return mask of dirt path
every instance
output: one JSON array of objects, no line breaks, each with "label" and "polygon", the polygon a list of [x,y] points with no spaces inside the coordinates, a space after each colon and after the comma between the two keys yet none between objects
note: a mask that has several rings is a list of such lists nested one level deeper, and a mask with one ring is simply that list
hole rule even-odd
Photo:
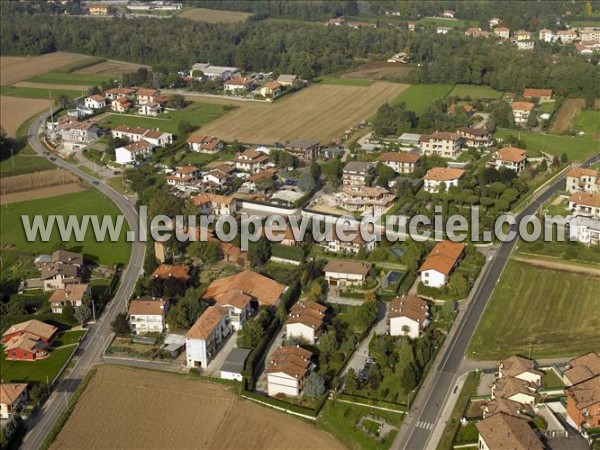
[{"label": "dirt path", "polygon": [[515,260],[536,266],[552,269],[586,274],[600,277],[600,270],[592,267],[559,261],[554,261],[531,258],[523,256],[514,256]]},{"label": "dirt path", "polygon": [[549,130],[549,134],[564,134],[568,132],[573,122],[585,105],[584,99],[569,99],[565,100],[556,114],[554,121]]}]

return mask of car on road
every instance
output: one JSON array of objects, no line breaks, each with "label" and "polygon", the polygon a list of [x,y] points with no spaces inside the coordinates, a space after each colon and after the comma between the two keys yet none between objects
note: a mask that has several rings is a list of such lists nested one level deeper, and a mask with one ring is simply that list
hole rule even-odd
[{"label": "car on road", "polygon": [[56,161],[56,159],[57,158],[53,157],[48,158],[51,160],[49,161]]},{"label": "car on road", "polygon": [[93,181],[92,184],[96,186],[99,185],[99,181]]}]

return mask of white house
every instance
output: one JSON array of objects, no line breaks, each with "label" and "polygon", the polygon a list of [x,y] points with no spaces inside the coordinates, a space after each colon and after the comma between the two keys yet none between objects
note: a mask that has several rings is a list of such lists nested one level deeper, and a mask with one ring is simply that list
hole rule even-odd
[{"label": "white house", "polygon": [[227,164],[222,164],[203,174],[202,175],[202,182],[204,186],[208,191],[217,192],[221,189],[229,184],[232,178],[233,168]]},{"label": "white house", "polygon": [[599,173],[597,170],[586,168],[575,168],[566,173],[566,191],[571,194],[579,192],[584,192],[591,193],[600,192],[600,178]]},{"label": "white house", "polygon": [[465,244],[448,241],[443,241],[436,244],[436,245],[429,254],[419,270],[421,274],[421,282],[426,286],[438,288],[444,286],[447,282],[450,274],[457,265],[464,253],[465,249]]},{"label": "white house", "polygon": [[140,127],[130,127],[123,125],[118,125],[111,130],[111,135],[115,138],[124,138],[128,139],[132,142],[137,142],[143,139],[156,147],[163,147],[173,143],[173,136],[171,133],[160,131],[159,129],[153,130]]},{"label": "white house", "polygon": [[453,28],[451,27],[439,26],[437,27],[436,28],[436,33],[444,35],[449,33],[449,32],[453,30]]},{"label": "white house", "polygon": [[315,364],[311,363],[312,353],[298,346],[286,346],[277,348],[270,357],[266,365],[268,392],[268,396],[276,396],[281,394],[289,396],[300,396],[304,387],[305,380]]},{"label": "white house", "polygon": [[352,261],[332,260],[324,267],[325,277],[330,286],[360,286],[365,282],[371,268],[371,264]]},{"label": "white house", "polygon": [[589,246],[595,246],[600,245],[600,219],[580,216],[576,216],[569,221],[570,227],[570,239],[575,240]]},{"label": "white house", "polygon": [[241,77],[235,77],[225,82],[223,86],[225,92],[249,91],[253,89],[254,85],[253,81],[249,78]]},{"label": "white house", "polygon": [[234,161],[236,169],[246,171],[252,174],[257,173],[264,169],[265,166],[268,161],[268,157],[266,153],[257,149],[246,149],[242,154],[238,155]]},{"label": "white house", "polygon": [[374,173],[375,164],[373,162],[351,161],[344,166],[342,176],[342,182],[343,186],[361,187],[366,185],[367,178],[372,177]]},{"label": "white house", "polygon": [[459,181],[465,173],[465,170],[457,168],[434,167],[428,171],[424,177],[424,190],[429,193],[438,193],[442,183],[446,186],[446,190],[451,187],[458,187]]},{"label": "white house", "polygon": [[535,106],[535,104],[530,102],[514,101],[511,106],[513,113],[514,120],[516,125],[525,125],[527,122],[531,113]]},{"label": "white house", "polygon": [[99,95],[94,95],[85,98],[84,103],[85,107],[93,109],[101,109],[106,107],[106,100],[104,96],[97,94]]},{"label": "white house", "polygon": [[495,152],[495,165],[498,170],[502,167],[512,170],[518,173],[525,169],[527,163],[526,150],[514,147],[504,147]]},{"label": "white house", "polygon": [[0,386],[0,419],[5,420],[12,419],[13,415],[23,409],[28,400],[27,391],[27,383],[2,383]]},{"label": "white house", "polygon": [[401,297],[397,297],[390,303],[388,313],[388,328],[391,336],[406,336],[414,339],[419,338],[430,322],[429,317],[429,306],[426,301],[413,295],[406,295]]},{"label": "white house", "polygon": [[62,313],[64,307],[66,306],[77,307],[82,305],[85,296],[91,293],[89,286],[86,284],[69,284],[62,289],[58,289],[54,291],[49,299],[50,306],[53,313],[58,314]]},{"label": "white house", "polygon": [[320,304],[315,302],[299,301],[292,306],[288,315],[288,319],[285,323],[286,335],[287,339],[294,338],[298,338],[311,344],[315,344],[323,328],[324,319],[327,308]]},{"label": "white house", "polygon": [[534,384],[514,377],[506,376],[504,378],[498,379],[492,384],[491,391],[491,398],[505,398],[520,403],[520,404],[533,406],[536,403],[537,395],[536,391],[538,387]]},{"label": "white house", "polygon": [[151,143],[145,140],[141,140],[122,147],[117,148],[115,151],[116,158],[115,159],[117,163],[122,164],[127,164],[142,160],[151,154],[154,147]]},{"label": "white house", "polygon": [[498,27],[493,30],[493,33],[501,39],[506,40],[504,39],[509,39],[510,35],[510,29],[505,27]]},{"label": "white house", "polygon": [[190,367],[199,367],[206,368],[210,362],[216,355],[231,332],[231,327],[228,314],[227,309],[219,306],[209,306],[197,320],[186,334],[186,349],[187,365]]},{"label": "white house", "polygon": [[455,159],[460,153],[463,142],[462,138],[459,134],[447,132],[436,132],[436,133],[421,136],[420,141],[420,148],[423,155],[438,155],[446,158]]},{"label": "white house", "polygon": [[130,301],[128,312],[128,323],[133,334],[154,333],[161,333],[165,331],[166,327],[166,315],[168,311],[168,302],[162,299],[148,298],[135,299]]},{"label": "white house", "polygon": [[569,210],[573,212],[575,215],[590,216],[596,216],[600,217],[600,193],[589,193],[582,192],[571,195],[569,199]]},{"label": "white house", "polygon": [[520,356],[512,356],[499,362],[498,371],[498,378],[512,377],[540,386],[543,374],[544,373],[536,369],[534,361]]},{"label": "white house", "polygon": [[397,173],[401,174],[406,173],[412,173],[418,165],[420,159],[420,155],[404,152],[386,152],[379,156],[378,160],[385,165],[393,169]]},{"label": "white house", "polygon": [[374,250],[378,244],[376,238],[373,234],[366,241],[358,230],[353,228],[352,232],[357,234],[352,240],[342,240],[335,232],[329,239],[329,237],[320,242],[320,246],[326,250],[332,252],[337,253],[358,254],[361,249],[367,254]]},{"label": "white house", "polygon": [[234,215],[236,211],[236,207],[237,203],[235,197],[213,194],[201,194],[192,198],[192,199],[200,214],[209,215],[221,216]]},{"label": "white house", "polygon": [[154,102],[150,102],[141,105],[138,110],[139,115],[154,116],[158,116],[162,111],[162,106],[158,103]]},{"label": "white house", "polygon": [[539,40],[544,42],[548,42],[550,43],[554,41],[555,37],[552,31],[548,29],[543,29],[539,31]]},{"label": "white house", "polygon": [[196,152],[202,153],[213,154],[217,152],[222,149],[224,144],[217,138],[213,136],[203,135],[192,135],[188,137],[187,142],[191,151]]},{"label": "white house", "polygon": [[193,184],[198,181],[198,177],[199,171],[196,167],[192,166],[186,166],[178,168],[167,177],[167,184],[174,186],[184,186],[188,185]]}]

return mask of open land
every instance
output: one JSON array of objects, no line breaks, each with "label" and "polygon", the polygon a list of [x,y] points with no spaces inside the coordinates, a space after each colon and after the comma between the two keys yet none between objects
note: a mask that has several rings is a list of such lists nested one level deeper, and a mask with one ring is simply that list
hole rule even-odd
[{"label": "open land", "polygon": [[106,75],[90,74],[79,74],[72,72],[73,73],[66,72],[53,71],[45,73],[27,79],[28,82],[38,84],[56,86],[67,85],[76,87],[79,86],[83,86],[87,87],[95,85],[99,85],[103,82],[111,80],[111,77]]},{"label": "open land", "polygon": [[179,17],[190,19],[194,21],[210,23],[236,23],[243,22],[253,14],[234,11],[217,10],[202,8],[194,8],[184,11]]},{"label": "open land", "polygon": [[479,99],[498,99],[502,97],[503,93],[492,88],[488,86],[482,85],[477,85],[457,84],[452,90],[449,95],[452,96],[457,96],[461,98],[465,98],[467,96],[474,100]]},{"label": "open land", "polygon": [[73,412],[51,448],[59,449],[82,448],[216,448],[224,449],[257,448],[297,449],[302,448],[344,448],[330,436],[305,422],[239,398],[225,386],[163,373],[110,366],[100,366],[78,402]]},{"label": "open land", "polygon": [[124,73],[135,72],[140,68],[147,67],[143,65],[131,63],[112,61],[103,61],[96,64],[73,71],[74,74],[91,75],[114,77],[118,77]]},{"label": "open land", "polygon": [[38,56],[20,57],[4,56],[0,57],[0,63],[1,85],[10,85],[26,79],[64,66],[72,63],[90,58],[84,55],[60,52],[56,52]]},{"label": "open land", "polygon": [[479,359],[487,360],[504,358],[514,354],[528,355],[530,350],[532,358],[569,357],[600,348],[600,336],[597,331],[600,327],[600,316],[596,313],[600,308],[600,277],[562,270],[544,268],[521,261],[511,260],[507,265],[477,328],[467,354]]},{"label": "open land", "polygon": [[9,137],[15,137],[18,128],[24,121],[48,108],[53,105],[53,100],[47,99],[36,99],[12,97],[0,96],[0,114],[3,126],[6,132]]},{"label": "open land", "polygon": [[382,82],[376,82],[368,86],[345,86],[326,84],[317,84],[271,103],[241,102],[235,104],[239,107],[225,116],[212,122],[203,128],[203,132],[217,136],[228,141],[238,140],[242,142],[261,144],[269,144],[300,138],[317,140],[323,143],[329,142],[342,134],[344,130],[371,116],[382,103],[397,96],[407,88],[405,84]]},{"label": "open land", "polygon": [[340,74],[338,78],[345,79],[367,79],[374,80],[397,79],[402,79],[415,69],[413,66],[398,63],[378,62],[372,62],[347,71]]},{"label": "open land", "polygon": [[589,139],[592,139],[596,141],[600,141],[600,111],[594,110],[587,110],[579,112],[580,113],[573,122],[573,126],[577,131],[581,131],[585,133],[582,137]]},{"label": "open land", "polygon": [[414,111],[418,115],[423,113],[436,100],[444,97],[450,93],[454,86],[450,84],[419,84],[417,85],[412,85],[407,89],[393,99],[394,103],[404,102],[410,110]]},{"label": "open land", "polygon": [[568,132],[573,122],[585,105],[585,101],[582,99],[566,99],[561,106],[555,115],[554,123],[549,127],[549,132],[553,134],[564,134]]},{"label": "open land", "polygon": [[70,89],[65,89],[64,84],[57,88],[56,85],[41,85],[33,83],[22,82],[12,86],[0,86],[0,93],[2,96],[26,98],[39,99],[49,99],[50,96],[55,101],[63,95],[65,95],[70,98],[75,98],[81,95],[81,90],[75,90],[75,87],[67,86]]},{"label": "open land", "polygon": [[32,200],[40,199],[80,192],[86,189],[79,183],[72,183],[63,185],[47,187],[35,189],[31,189],[24,191],[7,194],[3,194],[0,198],[0,205],[24,202]]}]

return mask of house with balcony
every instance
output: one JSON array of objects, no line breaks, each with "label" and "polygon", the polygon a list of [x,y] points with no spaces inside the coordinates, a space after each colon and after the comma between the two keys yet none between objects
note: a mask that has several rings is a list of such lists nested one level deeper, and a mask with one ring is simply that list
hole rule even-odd
[{"label": "house with balcony", "polygon": [[570,170],[566,175],[566,191],[572,194],[580,192],[590,193],[596,193],[600,192],[600,178],[599,173],[596,169],[583,168],[579,167]]},{"label": "house with balcony", "polygon": [[457,168],[439,167],[434,167],[428,171],[424,177],[424,191],[433,194],[439,192],[441,186],[444,185],[446,190],[452,187],[458,187],[459,180],[464,176],[465,170]]},{"label": "house with balcony", "polygon": [[97,94],[85,98],[84,100],[84,104],[86,108],[89,108],[93,110],[105,108],[106,106],[106,100],[104,96]]},{"label": "house with balcony", "polygon": [[14,415],[22,411],[28,402],[27,385],[26,383],[0,383],[0,420],[5,421],[10,421]]},{"label": "house with balcony", "polygon": [[527,162],[526,150],[514,147],[504,147],[495,152],[495,159],[494,163],[496,168],[499,169],[503,167],[507,169],[513,170],[518,173],[525,169]]},{"label": "house with balcony", "polygon": [[233,93],[246,92],[251,91],[254,87],[254,83],[252,79],[244,77],[234,77],[225,82],[223,86],[226,93],[229,92]]},{"label": "house with balcony", "polygon": [[297,397],[301,395],[307,378],[314,365],[311,361],[313,354],[309,351],[298,346],[283,346],[276,349],[270,356],[266,363],[267,383],[268,396],[284,395]]},{"label": "house with balcony", "polygon": [[229,185],[232,179],[232,172],[234,171],[233,167],[227,164],[222,164],[212,168],[209,172],[204,173],[202,176],[202,184],[206,192],[218,193],[220,190]]},{"label": "house with balcony", "polygon": [[192,166],[184,166],[178,168],[172,173],[167,177],[167,183],[172,186],[186,186],[194,184],[198,181],[199,175],[199,171],[196,167]]},{"label": "house with balcony", "polygon": [[350,161],[344,166],[342,176],[342,182],[343,186],[356,187],[362,187],[367,184],[367,180],[374,177],[375,171],[375,164],[371,162]]},{"label": "house with balcony", "polygon": [[51,311],[56,314],[61,314],[64,307],[69,306],[74,308],[83,305],[84,297],[91,294],[91,290],[88,284],[69,284],[63,289],[58,289],[53,292],[49,299],[49,302],[51,307]]},{"label": "house with balcony", "polygon": [[201,153],[212,154],[216,153],[223,148],[224,144],[217,138],[213,136],[205,135],[200,135],[196,134],[188,137],[187,142],[191,151]]},{"label": "house with balcony", "polygon": [[284,143],[284,150],[291,155],[302,164],[308,165],[317,159],[320,148],[320,144],[316,141],[304,139]]},{"label": "house with balcony", "polygon": [[209,306],[196,321],[186,334],[186,359],[188,367],[197,368],[206,368],[215,357],[231,333],[232,330],[227,309],[219,306]]},{"label": "house with balcony", "polygon": [[157,128],[156,130],[139,127],[131,127],[123,125],[118,125],[111,130],[112,138],[119,138],[128,139],[129,141],[134,143],[139,141],[144,140],[156,147],[163,147],[173,143],[173,135],[170,133],[161,131]]},{"label": "house with balcony", "polygon": [[394,170],[398,174],[412,173],[419,164],[420,159],[420,155],[412,153],[402,152],[386,152],[379,155],[378,161]]},{"label": "house with balcony", "polygon": [[237,202],[235,198],[231,196],[220,195],[216,194],[201,194],[192,198],[193,203],[197,207],[200,214],[207,215],[213,215],[217,217],[231,215],[235,214],[237,207]]},{"label": "house with balcony", "polygon": [[363,237],[358,228],[348,229],[349,239],[343,239],[337,232],[333,232],[332,235],[318,243],[322,248],[333,253],[352,254],[358,254],[362,249],[366,255],[377,247],[377,241],[375,235],[366,235],[366,239]]},{"label": "house with balcony", "polygon": [[354,286],[360,286],[366,281],[372,266],[371,264],[354,261],[334,260],[330,260],[324,268],[325,278],[329,286],[337,286],[341,287]]},{"label": "house with balcony", "polygon": [[144,297],[131,300],[129,304],[127,319],[132,333],[138,335],[148,333],[162,333],[167,329],[166,320],[169,305],[166,300],[159,298]]},{"label": "house with balcony", "polygon": [[299,301],[291,307],[285,324],[286,336],[287,340],[296,338],[314,345],[323,330],[326,311],[327,307],[316,302],[303,301]]},{"label": "house with balcony", "polygon": [[514,121],[516,125],[521,126],[526,125],[528,121],[530,115],[536,104],[530,102],[518,101],[513,101],[511,106],[513,113]]},{"label": "house with balcony", "polygon": [[238,155],[234,161],[235,165],[235,169],[245,171],[251,174],[255,174],[263,170],[268,162],[269,159],[267,154],[263,152],[258,149],[251,149],[253,148],[245,150],[242,154]]},{"label": "house with balcony", "polygon": [[537,369],[534,361],[520,356],[515,355],[499,362],[498,369],[498,378],[512,377],[540,386],[543,375],[543,372]]},{"label": "house with balcony", "polygon": [[569,199],[569,210],[572,211],[574,215],[579,215],[593,217],[600,217],[600,193],[592,193],[580,192],[572,195]]},{"label": "house with balcony", "polygon": [[357,211],[365,214],[380,215],[392,206],[397,197],[388,190],[379,186],[374,187],[360,186],[353,187],[347,186],[340,192],[336,194],[336,201],[339,206],[349,211]]},{"label": "house with balcony", "polygon": [[487,148],[493,146],[493,134],[491,130],[485,127],[478,128],[466,127],[462,127],[457,129],[457,134],[462,137],[465,146],[473,148]]},{"label": "house with balcony", "polygon": [[13,325],[2,335],[2,343],[3,349],[6,354],[6,360],[29,361],[33,361],[47,357],[49,353],[48,351],[58,332],[58,328],[40,321],[34,319]]},{"label": "house with balcony", "polygon": [[437,155],[445,158],[454,159],[460,154],[463,143],[462,137],[458,133],[442,132],[438,132],[428,135],[422,135],[420,139],[420,145],[421,153],[425,155]]}]

